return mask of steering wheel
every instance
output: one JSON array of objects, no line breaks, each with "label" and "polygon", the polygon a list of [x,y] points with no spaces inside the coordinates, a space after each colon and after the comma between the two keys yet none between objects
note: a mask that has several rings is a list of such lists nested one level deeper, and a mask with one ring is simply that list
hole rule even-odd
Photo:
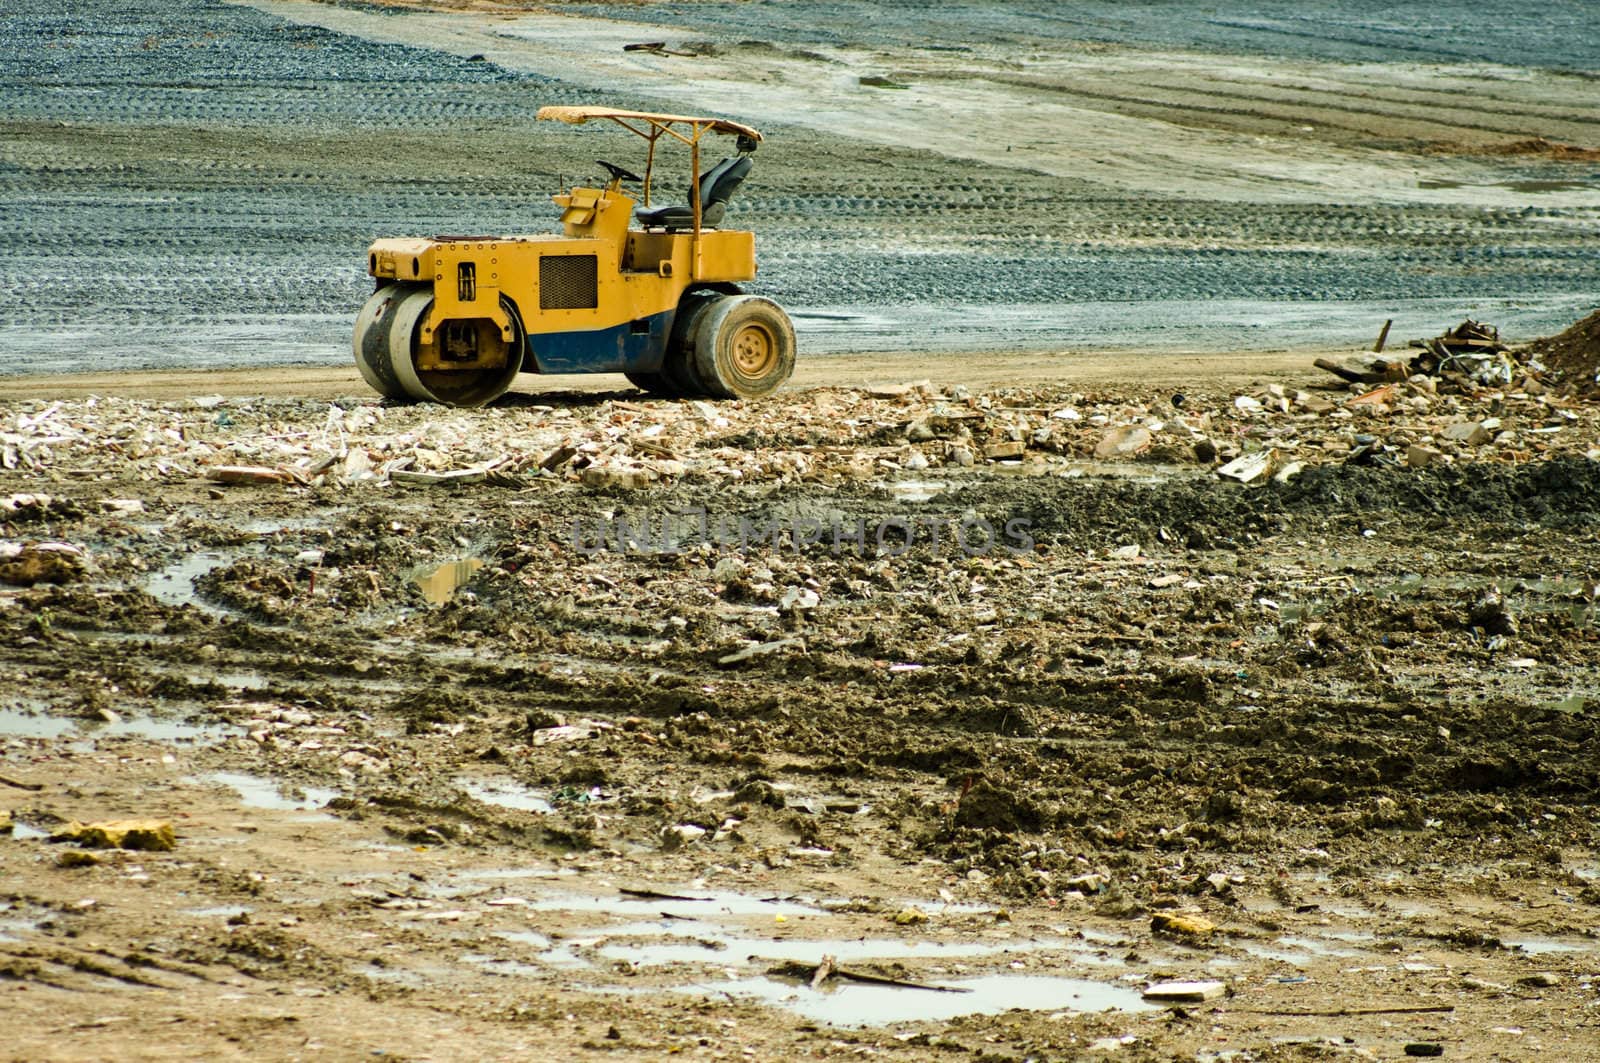
[{"label": "steering wheel", "polygon": [[641,183],[643,179],[630,171],[613,163],[603,160],[595,160],[598,164],[605,168],[613,180]]}]

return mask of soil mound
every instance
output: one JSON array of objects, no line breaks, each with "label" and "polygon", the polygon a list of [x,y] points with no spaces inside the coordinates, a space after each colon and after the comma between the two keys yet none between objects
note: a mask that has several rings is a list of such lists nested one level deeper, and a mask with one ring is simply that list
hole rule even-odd
[{"label": "soil mound", "polygon": [[1562,380],[1583,388],[1594,388],[1600,369],[1600,309],[1556,335],[1536,340],[1528,346],[1528,352],[1538,357],[1547,367],[1558,372]]}]

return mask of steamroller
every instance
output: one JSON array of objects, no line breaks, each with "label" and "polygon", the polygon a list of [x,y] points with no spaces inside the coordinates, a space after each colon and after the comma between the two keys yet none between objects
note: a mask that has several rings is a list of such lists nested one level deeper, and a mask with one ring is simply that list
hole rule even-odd
[{"label": "steamroller", "polygon": [[[761,134],[751,127],[723,119],[651,113],[594,106],[551,106],[539,110],[537,118],[577,125],[592,121],[612,122],[646,141],[642,176],[609,161],[597,160],[608,176],[602,187],[575,186],[552,197],[560,212],[561,233],[505,236],[463,235],[379,239],[369,247],[367,266],[376,288],[357,316],[353,338],[354,359],[368,385],[390,399],[476,408],[506,392],[519,373],[623,373],[634,385],[663,396],[754,399],[770,394],[790,377],[797,349],[792,324],[779,304],[740,288],[757,274],[753,232],[719,227],[729,200],[750,172]],[[683,201],[653,204],[650,197],[660,146],[688,155],[688,189]],[[702,146],[732,137],[732,151],[702,170]]]}]

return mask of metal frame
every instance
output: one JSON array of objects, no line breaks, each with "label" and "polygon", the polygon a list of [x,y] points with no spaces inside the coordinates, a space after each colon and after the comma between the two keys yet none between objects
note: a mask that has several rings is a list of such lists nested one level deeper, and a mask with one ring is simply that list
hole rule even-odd
[{"label": "metal frame", "polygon": [[[691,164],[690,182],[693,217],[691,260],[697,279],[700,272],[700,239],[702,224],[702,211],[700,191],[700,139],[709,132],[748,137],[758,143],[764,138],[754,128],[724,119],[673,115],[591,106],[545,106],[538,111],[536,117],[541,120],[555,120],[577,125],[592,119],[606,119],[647,140],[647,159],[643,185],[644,207],[650,207],[650,195],[657,141],[664,133],[690,146]],[[679,124],[691,127],[688,136],[672,127]],[[648,131],[629,122],[643,123],[648,126]]]}]

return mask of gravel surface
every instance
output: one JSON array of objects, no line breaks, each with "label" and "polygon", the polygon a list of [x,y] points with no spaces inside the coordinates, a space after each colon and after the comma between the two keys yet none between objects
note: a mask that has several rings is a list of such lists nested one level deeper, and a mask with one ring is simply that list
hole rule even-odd
[{"label": "gravel surface", "polygon": [[[0,217],[17,246],[0,266],[0,338],[14,354],[7,372],[345,361],[349,324],[367,289],[361,252],[373,236],[444,231],[545,231],[553,222],[547,194],[590,171],[595,154],[632,148],[532,123],[538,105],[592,99],[591,90],[451,52],[373,41],[218,2],[55,3],[18,0],[0,18]],[[1600,280],[1593,207],[1540,205],[1543,191],[1491,209],[1452,203],[1256,203],[1132,194],[1091,182],[778,126],[729,217],[759,232],[763,289],[794,309],[809,353],[915,345],[933,349],[1122,345],[1232,347],[1366,338],[1383,318],[1414,309],[1421,332],[1466,312],[1538,335],[1580,316]],[[650,5],[650,20],[688,23],[737,52],[748,33],[789,46],[836,38],[938,52],[970,38],[1069,50],[1079,40],[1257,51],[1276,41],[1281,55],[1368,61],[1391,37],[1421,24],[1403,11],[1381,26],[1352,18],[1307,25],[1270,4],[1241,19],[1150,17],[1091,7],[1067,21],[1041,7],[892,5]],[[1592,63],[1582,37],[1511,19],[1503,60],[1562,69]],[[1581,187],[1589,171],[1533,159],[1509,163],[1506,178]],[[1453,10],[1436,14],[1455,40],[1480,39],[1482,23]],[[371,6],[357,9],[395,27],[411,15]],[[607,97],[626,106],[660,102],[622,90]]]},{"label": "gravel surface", "polygon": [[[1592,71],[1600,66],[1600,43],[1588,31],[1593,11],[1581,0],[1544,4],[1536,11],[1457,0],[1386,3],[1378,13],[1369,3],[1331,3],[1253,2],[1222,7],[1163,3],[1076,2],[1068,6],[1034,0],[1000,3],[965,0],[892,0],[871,4],[802,4],[763,0],[753,3],[669,3],[650,5],[650,20],[705,34],[738,34],[814,44],[856,41],[880,47],[908,44],[944,49],[982,42],[1024,47],[1050,42],[1101,42],[1356,62],[1483,62],[1574,71]],[[616,5],[577,3],[563,8],[616,18]]]}]

